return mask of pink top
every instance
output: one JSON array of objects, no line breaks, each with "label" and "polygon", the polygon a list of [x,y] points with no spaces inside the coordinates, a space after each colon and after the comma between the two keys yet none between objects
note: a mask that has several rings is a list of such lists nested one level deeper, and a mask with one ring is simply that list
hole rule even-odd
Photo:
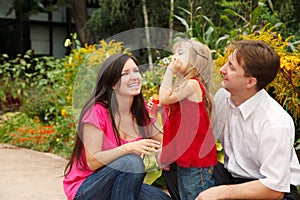
[{"label": "pink top", "polygon": [[[100,104],[95,104],[86,114],[83,118],[83,123],[88,123],[93,125],[103,132],[104,136],[103,140],[102,149],[103,151],[111,149],[117,147],[118,145],[117,141],[114,134],[113,128],[107,108]],[[78,168],[75,161],[69,174],[64,178],[63,183],[64,190],[67,197],[69,200],[73,200],[80,186],[88,176],[95,171],[89,169],[87,165],[87,170]],[[86,162],[85,152],[83,148],[82,154],[82,158],[85,164]],[[122,144],[128,143],[128,141],[121,139]],[[140,137],[135,140],[141,139]]]}]

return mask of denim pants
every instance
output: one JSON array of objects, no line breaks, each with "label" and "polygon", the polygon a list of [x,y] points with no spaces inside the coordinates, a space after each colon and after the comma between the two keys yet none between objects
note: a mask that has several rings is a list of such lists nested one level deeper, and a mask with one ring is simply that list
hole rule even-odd
[{"label": "denim pants", "polygon": [[180,198],[182,200],[193,200],[198,196],[200,192],[204,191],[204,190],[214,186],[213,171],[213,167],[201,168],[186,168],[178,167],[178,187]]},{"label": "denim pants", "polygon": [[77,200],[132,200],[156,200],[160,199],[165,200],[172,200],[167,194],[155,187],[149,185],[143,184],[145,173],[145,167],[143,161],[140,156],[133,154],[128,154],[124,156],[119,158],[107,165],[97,170],[92,174],[81,184],[74,199]]},{"label": "denim pants", "polygon": [[[257,180],[258,179],[253,179],[237,178],[233,177],[224,166],[222,163],[218,162],[217,166],[215,166],[214,173],[214,177],[216,185],[236,184],[244,183],[247,182],[255,180]],[[285,197],[281,200],[298,200],[299,198],[298,199],[297,187],[293,185],[290,185],[290,193],[285,193],[284,196]]]}]

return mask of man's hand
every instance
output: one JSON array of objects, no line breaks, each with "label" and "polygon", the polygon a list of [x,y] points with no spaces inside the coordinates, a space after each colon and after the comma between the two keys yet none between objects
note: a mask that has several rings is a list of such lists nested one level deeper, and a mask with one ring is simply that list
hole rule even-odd
[{"label": "man's hand", "polygon": [[211,188],[210,188],[200,193],[195,200],[213,200],[222,199],[223,196],[224,198],[224,193],[226,188],[223,186],[216,186]]}]

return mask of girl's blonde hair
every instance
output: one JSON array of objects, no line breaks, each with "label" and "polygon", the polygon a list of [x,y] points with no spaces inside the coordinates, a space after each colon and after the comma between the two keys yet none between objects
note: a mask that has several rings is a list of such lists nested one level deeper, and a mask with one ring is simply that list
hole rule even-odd
[{"label": "girl's blonde hair", "polygon": [[212,73],[213,67],[213,63],[211,53],[211,51],[207,45],[203,44],[200,42],[193,39],[183,39],[179,41],[178,41],[174,44],[173,49],[172,49],[174,53],[177,53],[181,51],[184,51],[188,56],[189,57],[185,58],[188,62],[190,67],[190,71],[185,75],[185,78],[188,79],[196,77],[202,82],[206,91],[205,100],[207,110],[210,118],[212,118],[212,111],[213,107],[212,100],[210,92],[210,84]]}]

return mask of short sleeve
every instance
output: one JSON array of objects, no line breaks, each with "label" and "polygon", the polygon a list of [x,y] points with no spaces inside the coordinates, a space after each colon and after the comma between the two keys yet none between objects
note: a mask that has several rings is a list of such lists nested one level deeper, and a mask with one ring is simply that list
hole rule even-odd
[{"label": "short sleeve", "polygon": [[106,127],[106,122],[105,122],[108,116],[108,112],[106,108],[103,105],[99,104],[94,104],[88,111],[83,118],[82,122],[84,123],[88,123],[93,125],[99,129],[100,130],[105,131]]},{"label": "short sleeve", "polygon": [[215,140],[221,139],[222,136],[223,138],[223,130],[225,123],[228,106],[227,105],[227,100],[229,96],[229,94],[224,88],[220,88],[217,92],[214,97],[214,107],[215,107],[214,111],[213,124],[212,124]]},{"label": "short sleeve", "polygon": [[267,129],[263,134],[262,132],[261,143],[264,145],[260,148],[262,149],[258,156],[261,163],[260,172],[264,178],[260,178],[260,181],[267,187],[277,191],[285,192],[289,192],[290,188],[290,172],[289,168],[290,168],[293,149],[293,142],[292,138],[288,136],[291,131],[289,128],[277,126],[278,127],[274,127]]}]

